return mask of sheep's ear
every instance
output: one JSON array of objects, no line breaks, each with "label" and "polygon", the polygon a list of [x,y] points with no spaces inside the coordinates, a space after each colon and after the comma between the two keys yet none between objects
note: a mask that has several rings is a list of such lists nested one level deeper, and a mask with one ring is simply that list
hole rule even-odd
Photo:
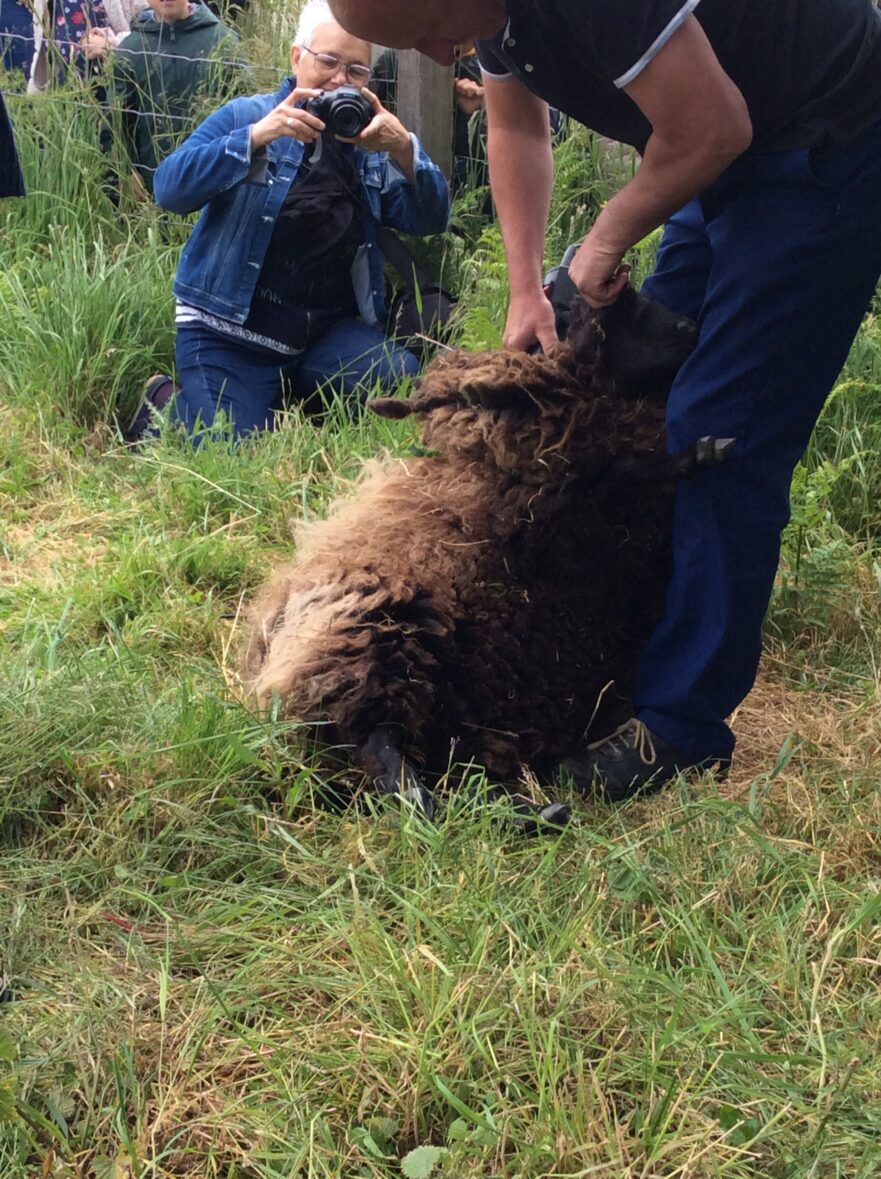
[{"label": "sheep's ear", "polygon": [[402,419],[412,414],[412,406],[407,400],[392,398],[376,398],[367,401],[367,408],[380,417],[392,419]]}]

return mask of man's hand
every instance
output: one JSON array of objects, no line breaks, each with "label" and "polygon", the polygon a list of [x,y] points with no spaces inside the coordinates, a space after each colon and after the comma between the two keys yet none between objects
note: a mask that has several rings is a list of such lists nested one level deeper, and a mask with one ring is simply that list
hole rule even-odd
[{"label": "man's hand", "polygon": [[550,354],[558,344],[553,307],[540,287],[537,292],[527,295],[513,295],[510,303],[504,335],[504,346],[509,349],[523,351],[527,350],[538,343],[546,354]]},{"label": "man's hand", "polygon": [[398,118],[385,109],[377,96],[366,88],[360,92],[371,104],[374,113],[371,121],[357,138],[336,137],[344,142],[351,143],[372,152],[387,152],[410,181],[414,178],[414,156],[412,142],[409,134]]},{"label": "man's hand", "polygon": [[295,88],[281,103],[251,127],[251,149],[257,150],[282,137],[290,137],[305,144],[314,143],[325,129],[324,121],[296,104],[320,94],[320,90]]},{"label": "man's hand", "polygon": [[483,107],[485,96],[483,86],[471,79],[461,78],[454,82],[454,92],[457,106],[459,111],[470,117],[476,111]]},{"label": "man's hand", "polygon": [[572,280],[590,306],[596,308],[613,304],[629,281],[630,265],[621,265],[621,252],[605,246],[589,234],[569,266],[569,273]]}]

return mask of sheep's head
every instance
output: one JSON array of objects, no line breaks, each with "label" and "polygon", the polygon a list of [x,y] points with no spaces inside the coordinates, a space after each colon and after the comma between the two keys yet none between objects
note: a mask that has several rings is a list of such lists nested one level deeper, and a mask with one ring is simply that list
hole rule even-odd
[{"label": "sheep's head", "polygon": [[597,310],[591,309],[580,296],[573,299],[570,310],[568,339],[576,357],[592,365],[597,374],[612,384],[617,395],[623,398],[642,396],[665,400],[677,372],[697,342],[697,326],[693,321],[672,311],[633,288],[627,287],[612,305]]},{"label": "sheep's head", "polygon": [[625,450],[632,454],[660,448],[663,406],[673,378],[697,340],[696,325],[629,287],[612,306],[594,311],[578,296],[571,305],[568,340],[551,356],[502,351],[474,354],[453,351],[434,360],[410,400],[377,399],[369,407],[380,416],[401,418],[412,414],[424,419],[424,444],[447,454],[459,454],[533,482],[548,483],[559,477],[598,471]]},{"label": "sheep's head", "polygon": [[[636,403],[624,404],[610,395],[610,387],[566,344],[551,356],[502,351],[476,354],[449,352],[435,359],[409,400],[384,398],[370,402],[370,408],[381,416],[400,418],[413,414],[424,420],[424,445],[445,454],[454,454],[518,477],[528,483],[544,484],[603,469],[622,449],[634,450],[634,426],[638,419],[644,424],[645,414]],[[661,428],[660,418],[651,414],[644,449],[656,448]]]}]

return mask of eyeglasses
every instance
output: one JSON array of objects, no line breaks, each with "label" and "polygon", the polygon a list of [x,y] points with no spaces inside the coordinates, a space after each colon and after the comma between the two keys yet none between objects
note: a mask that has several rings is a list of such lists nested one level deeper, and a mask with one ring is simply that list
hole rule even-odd
[{"label": "eyeglasses", "polygon": [[349,82],[362,84],[367,82],[370,78],[371,72],[370,68],[360,63],[344,62],[339,56],[325,53],[317,53],[306,46],[300,47],[315,57],[318,64],[328,75],[333,76],[341,67],[345,67],[345,76]]}]

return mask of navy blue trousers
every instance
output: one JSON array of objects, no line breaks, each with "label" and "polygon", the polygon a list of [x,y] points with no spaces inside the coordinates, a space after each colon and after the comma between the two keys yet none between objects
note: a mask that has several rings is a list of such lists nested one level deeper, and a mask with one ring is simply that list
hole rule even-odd
[{"label": "navy blue trousers", "polygon": [[636,715],[665,740],[695,760],[730,758],[735,740],[726,720],[753,686],[761,651],[761,632],[778,564],[781,533],[788,520],[790,480],[826,398],[838,376],[881,273],[881,123],[849,146],[741,157],[703,195],[674,216],[666,226],[654,272],[643,287],[654,299],[699,321],[699,343],[676,378],[667,406],[669,449],[678,450],[707,434],[737,438],[727,462],[678,484],[674,517],[674,570],[663,617],[641,659],[634,701]]},{"label": "navy blue trousers", "polygon": [[339,392],[359,406],[376,388],[390,393],[402,378],[419,372],[419,363],[414,355],[390,341],[380,329],[350,318],[334,325],[301,356],[284,357],[222,335],[197,324],[178,327],[176,338],[176,368],[180,389],[173,400],[173,415],[193,435],[212,425],[219,410],[225,413],[237,438],[257,430],[273,429],[276,411],[286,402],[309,401],[318,391]]}]

